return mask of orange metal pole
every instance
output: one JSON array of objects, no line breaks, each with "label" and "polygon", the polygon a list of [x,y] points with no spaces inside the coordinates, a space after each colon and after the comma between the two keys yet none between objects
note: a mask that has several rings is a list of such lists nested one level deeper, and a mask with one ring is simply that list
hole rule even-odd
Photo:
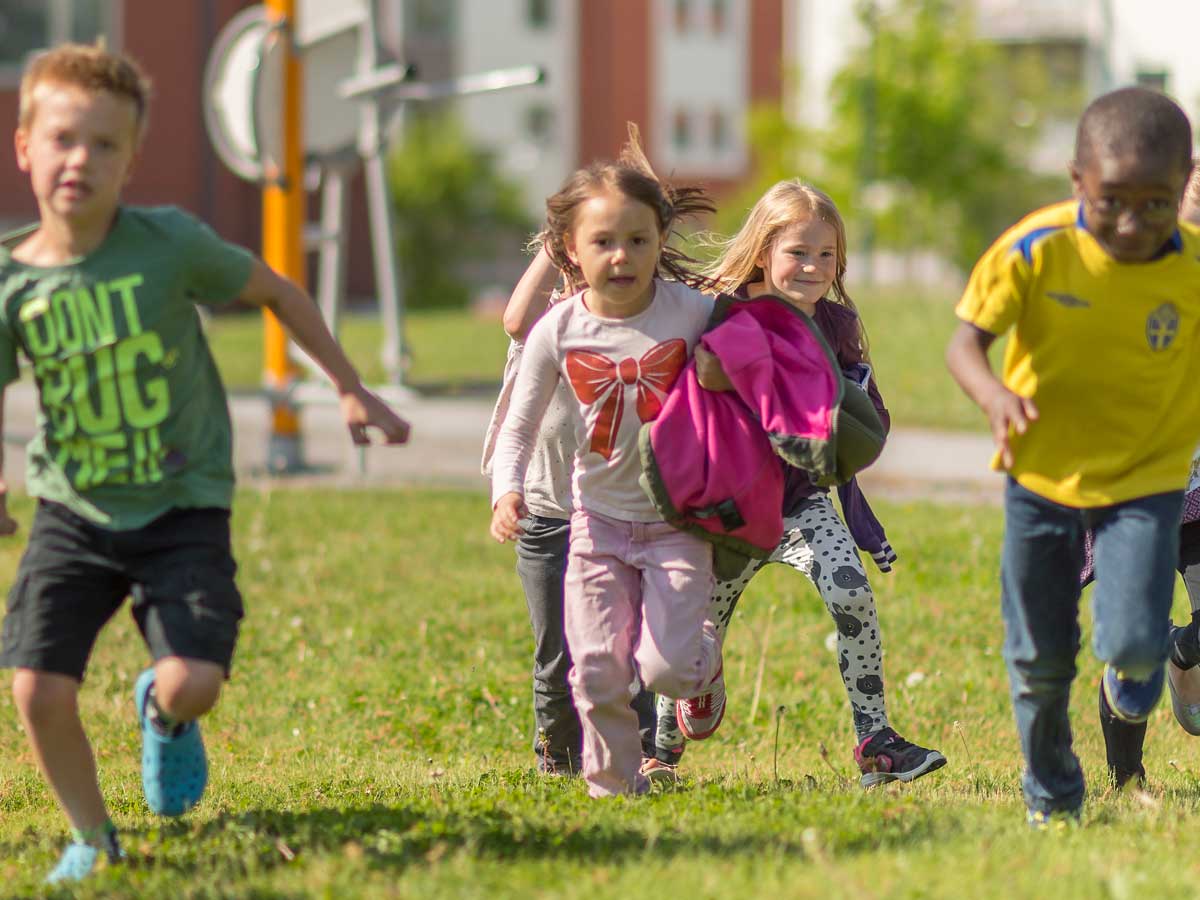
[{"label": "orange metal pole", "polygon": [[[266,0],[265,5],[271,17],[287,26],[279,35],[286,44],[282,118],[282,169],[276,173],[268,173],[269,180],[263,191],[263,260],[277,272],[304,286],[306,281],[306,267],[302,241],[305,210],[303,176],[301,64],[291,39],[295,31],[295,0]],[[298,370],[288,357],[286,332],[270,311],[264,311],[264,382],[277,398],[282,397],[298,377]],[[272,441],[299,441],[300,429],[299,417],[293,405],[276,398],[272,404]]]}]

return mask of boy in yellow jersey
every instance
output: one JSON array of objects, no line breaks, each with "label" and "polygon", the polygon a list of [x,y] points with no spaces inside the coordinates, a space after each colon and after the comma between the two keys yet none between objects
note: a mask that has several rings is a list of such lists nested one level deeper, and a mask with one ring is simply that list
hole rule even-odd
[{"label": "boy in yellow jersey", "polygon": [[[1094,651],[1105,664],[1103,694],[1113,713],[1127,723],[1144,722],[1162,693],[1183,491],[1200,427],[1200,235],[1176,222],[1191,167],[1191,126],[1179,106],[1157,92],[1127,87],[1096,99],[1081,116],[1070,171],[1076,199],[1038,211],[1005,233],[978,262],[956,312],[961,321],[947,349],[947,364],[958,383],[987,415],[998,450],[993,466],[1007,471],[1001,598],[1006,630],[1004,652],[1026,769],[1022,784],[1031,824],[1042,827],[1055,817],[1077,818],[1084,796],[1084,777],[1072,748],[1067,704],[1080,640],[1078,605],[1085,530],[1095,534]],[[992,372],[986,352],[997,336],[1011,331],[1000,380]]]},{"label": "boy in yellow jersey", "polygon": [[[0,666],[14,668],[13,697],[35,759],[67,816],[74,838],[47,881],[74,882],[122,854],[99,787],[94,756],[80,720],[78,694],[96,635],[131,595],[131,611],[154,662],[135,680],[135,709],[142,735],[142,781],[148,807],[162,816],[179,816],[201,799],[209,775],[198,719],[214,706],[230,669],[243,611],[230,544],[230,507],[233,493],[232,434],[225,393],[200,325],[195,303],[226,304],[238,298],[271,309],[337,387],[343,416],[355,442],[365,443],[367,426],[378,428],[389,443],[405,443],[409,425],[366,389],[305,293],[248,252],[225,242],[181,209],[122,205],[121,192],[134,166],[146,122],[149,86],[133,61],[96,47],[65,45],[34,57],[22,78],[15,148],[19,168],[28,175],[40,214],[36,226],[0,241],[0,390],[18,378],[18,354],[30,362],[39,397],[38,431],[28,447],[27,489],[40,500],[3,619]],[[0,535],[15,532],[0,479]]]},{"label": "boy in yellow jersey", "polygon": [[[1186,625],[1172,628],[1167,669],[1167,679],[1174,715],[1180,726],[1189,734],[1200,735],[1200,447],[1193,459],[1184,501],[1180,527],[1178,569],[1183,579],[1192,609],[1192,620]],[[1100,690],[1099,713],[1109,771],[1118,788],[1133,780],[1144,781],[1143,750],[1147,723],[1128,723],[1117,717],[1110,708],[1103,690]],[[1193,172],[1180,214],[1184,227],[1195,226],[1200,230],[1200,169]]]}]

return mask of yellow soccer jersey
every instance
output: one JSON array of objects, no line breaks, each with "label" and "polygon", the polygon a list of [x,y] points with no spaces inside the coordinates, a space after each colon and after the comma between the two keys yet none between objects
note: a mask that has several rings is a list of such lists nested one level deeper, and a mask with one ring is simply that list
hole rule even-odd
[{"label": "yellow soccer jersey", "polygon": [[[955,312],[963,320],[998,336],[1012,329],[1003,364],[1002,381],[1014,393],[1033,400],[1041,415],[1024,434],[1010,436],[1014,462],[1009,473],[1024,487],[1052,501],[1078,508],[1103,506],[1185,487],[1191,457],[1200,442],[1200,230],[1182,225],[1159,257],[1144,263],[1119,263],[1104,250],[1084,227],[1078,202],[1070,201],[1039,210],[1005,233],[979,260]],[[991,466],[1001,469],[998,453]]]}]

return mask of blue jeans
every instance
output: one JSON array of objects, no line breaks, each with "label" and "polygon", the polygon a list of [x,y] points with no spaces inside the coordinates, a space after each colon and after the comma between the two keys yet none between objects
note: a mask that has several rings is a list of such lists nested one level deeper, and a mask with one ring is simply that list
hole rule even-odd
[{"label": "blue jeans", "polygon": [[1085,529],[1094,530],[1095,586],[1092,597],[1094,627],[1093,650],[1099,659],[1117,668],[1126,677],[1142,681],[1164,664],[1168,651],[1168,631],[1179,545],[1178,533],[1183,491],[1148,496],[1103,508],[1075,509],[1047,500],[1009,479],[1005,495],[1006,526],[1002,557],[1002,609],[1006,633],[1004,651],[1018,731],[1027,766],[1022,785],[1028,808],[1038,812],[1072,811],[1082,804],[1085,782],[1073,747],[1068,713],[1069,693],[1080,643],[1078,609]]}]

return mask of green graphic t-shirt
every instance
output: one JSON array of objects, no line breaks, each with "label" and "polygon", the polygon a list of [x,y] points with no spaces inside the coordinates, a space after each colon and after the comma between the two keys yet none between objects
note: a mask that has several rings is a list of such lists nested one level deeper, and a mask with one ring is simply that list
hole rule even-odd
[{"label": "green graphic t-shirt", "polygon": [[18,350],[31,362],[39,394],[38,432],[28,446],[27,489],[33,495],[65,505],[80,515],[111,530],[137,529],[175,507],[230,507],[233,487],[232,431],[224,389],[208,347],[195,304],[222,305],[235,299],[249,279],[253,257],[247,251],[221,240],[211,229],[179,209],[122,207],[106,240],[89,255],[59,267],[30,267],[11,258],[19,236],[0,248],[0,386],[18,378]]}]

